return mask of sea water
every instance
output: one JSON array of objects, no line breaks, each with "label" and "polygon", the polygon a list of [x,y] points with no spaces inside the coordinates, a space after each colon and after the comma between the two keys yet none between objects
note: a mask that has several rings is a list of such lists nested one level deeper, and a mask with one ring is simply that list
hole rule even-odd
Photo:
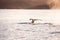
[{"label": "sea water", "polygon": [[[23,24],[19,24],[20,22],[19,21],[6,21],[6,20],[3,20],[4,21],[0,20],[0,40],[60,40],[60,34],[59,31],[60,31],[60,26],[49,25],[49,24],[36,24],[37,25],[29,24],[27,23],[26,25],[24,21]],[[58,33],[53,33],[53,32],[58,32]],[[22,22],[21,22],[22,23]],[[53,34],[52,33],[53,33]]]}]

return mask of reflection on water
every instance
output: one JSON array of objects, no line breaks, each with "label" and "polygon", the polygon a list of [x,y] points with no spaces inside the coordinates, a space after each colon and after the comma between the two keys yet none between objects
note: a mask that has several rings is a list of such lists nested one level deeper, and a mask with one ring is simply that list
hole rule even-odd
[{"label": "reflection on water", "polygon": [[20,24],[32,24],[28,22],[20,22],[22,23],[17,23]]},{"label": "reflection on water", "polygon": [[[39,24],[39,25],[31,25],[29,22],[22,22],[22,23],[4,23],[4,22],[2,22],[0,23],[0,40],[60,40],[60,36],[59,36],[60,34],[57,33],[60,33],[60,32],[57,32],[57,31],[60,31],[59,27],[60,28],[60,26],[55,26],[55,27],[53,27],[53,24],[50,23]],[[57,35],[56,34],[57,34]],[[56,35],[56,36],[55,35]]]},{"label": "reflection on water", "polygon": [[59,32],[51,32],[51,34],[60,34],[60,30]]}]

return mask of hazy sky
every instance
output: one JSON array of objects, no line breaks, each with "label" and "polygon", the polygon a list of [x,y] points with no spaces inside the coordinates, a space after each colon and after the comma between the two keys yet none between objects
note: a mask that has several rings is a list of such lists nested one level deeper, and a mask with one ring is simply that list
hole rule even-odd
[{"label": "hazy sky", "polygon": [[22,10],[24,9],[18,10],[13,10],[9,9],[11,10],[3,9],[5,10],[1,9],[0,12],[0,20],[29,20],[31,18],[36,18],[41,19],[45,22],[50,22],[60,24],[60,14],[59,10]]}]

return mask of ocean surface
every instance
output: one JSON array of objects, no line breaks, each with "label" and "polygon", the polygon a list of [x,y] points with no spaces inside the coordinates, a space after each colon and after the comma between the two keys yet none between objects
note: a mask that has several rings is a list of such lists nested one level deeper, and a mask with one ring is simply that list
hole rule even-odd
[{"label": "ocean surface", "polygon": [[15,22],[7,21],[1,21],[0,19],[0,40],[60,40],[60,26],[59,25],[47,24],[49,23],[43,24],[45,23],[35,24],[35,25],[23,22],[23,24],[21,24],[22,22],[21,23],[16,21],[17,22],[13,21]]}]

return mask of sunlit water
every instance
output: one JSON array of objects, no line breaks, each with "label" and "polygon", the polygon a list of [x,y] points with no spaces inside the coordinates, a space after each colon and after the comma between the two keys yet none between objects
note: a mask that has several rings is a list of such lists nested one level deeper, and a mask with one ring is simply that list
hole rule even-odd
[{"label": "sunlit water", "polygon": [[[37,25],[30,24],[26,23],[28,24],[23,23],[25,24],[20,24],[17,22],[12,22],[4,21],[0,21],[0,40],[60,40],[60,35],[59,30],[60,32],[60,26],[51,25],[47,24],[35,24]],[[54,34],[54,32],[55,32],[55,33]]]}]

